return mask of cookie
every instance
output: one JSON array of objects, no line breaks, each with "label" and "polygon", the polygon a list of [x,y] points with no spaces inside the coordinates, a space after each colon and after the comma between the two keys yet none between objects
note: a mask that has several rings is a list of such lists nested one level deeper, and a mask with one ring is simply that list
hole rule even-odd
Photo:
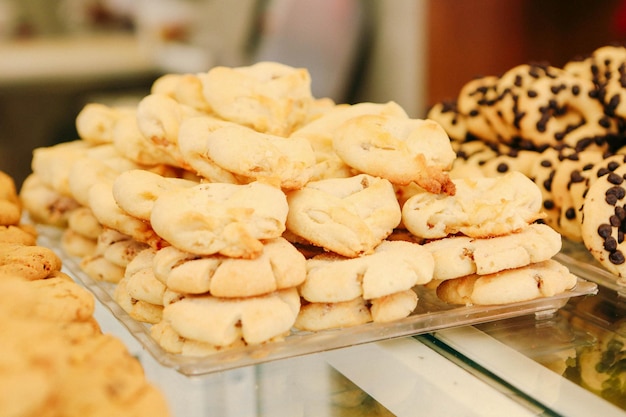
[{"label": "cookie", "polygon": [[626,195],[626,190],[623,185],[626,177],[626,167],[621,166],[598,178],[590,185],[582,207],[581,235],[585,246],[598,262],[610,272],[620,277],[626,274],[626,261],[624,243],[623,223],[626,218],[626,212],[623,199]]},{"label": "cookie", "polygon": [[427,112],[426,118],[437,122],[445,131],[451,140],[455,142],[463,142],[468,139],[469,131],[467,124],[467,115],[460,113],[456,100],[452,101],[444,101],[436,103],[432,106],[431,106]]},{"label": "cookie", "polygon": [[48,277],[55,272],[60,271],[62,264],[61,260],[55,252],[48,248],[40,246],[28,246],[15,243],[0,243],[0,277],[15,275],[29,281],[44,279]]},{"label": "cookie", "polygon": [[579,180],[578,173],[592,167],[597,163],[601,163],[604,159],[604,155],[600,152],[595,150],[588,150],[586,151],[577,152],[563,158],[555,168],[554,174],[552,178],[552,193],[555,204],[559,209],[560,215],[557,224],[558,231],[565,237],[572,241],[581,242],[580,222],[576,213],[577,207],[571,193],[572,183]]},{"label": "cookie", "polygon": [[153,205],[150,222],[155,232],[167,242],[181,250],[200,255],[209,255],[217,253],[233,257],[254,258],[262,252],[263,244],[261,240],[280,237],[285,229],[285,222],[289,209],[285,194],[278,188],[258,182],[243,185],[220,183],[205,183],[191,187],[171,190],[159,196]]},{"label": "cookie", "polygon": [[286,137],[305,121],[312,99],[310,74],[307,70],[273,62],[259,62],[249,66],[233,67],[216,66],[201,76],[204,96],[207,102],[219,117],[264,133]]},{"label": "cookie", "polygon": [[416,308],[418,301],[417,293],[411,289],[397,292],[381,297],[375,298],[371,300],[370,312],[372,317],[372,321],[376,323],[388,323],[408,317]]},{"label": "cookie", "polygon": [[434,121],[390,116],[365,115],[350,119],[341,125],[335,132],[333,140],[333,147],[337,153],[348,165],[361,172],[387,179],[395,184],[404,185],[414,182],[430,192],[454,195],[454,185],[446,173],[451,167],[456,155],[451,146],[449,137],[440,125]]},{"label": "cookie", "polygon": [[180,103],[168,96],[163,94],[149,94],[141,99],[137,106],[137,113],[136,118],[137,122],[137,126],[142,135],[150,141],[156,146],[167,152],[172,159],[176,162],[176,166],[187,167],[178,147],[178,137],[180,125],[184,119],[203,114],[196,110]]},{"label": "cookie", "polygon": [[47,225],[61,227],[67,227],[69,214],[81,205],[74,198],[70,197],[64,196],[43,183],[37,174],[31,173],[26,178],[23,183],[19,194],[23,209],[28,212],[30,219],[34,222]]},{"label": "cookie", "polygon": [[401,221],[401,211],[392,184],[387,180],[363,174],[352,177],[322,180],[311,182],[301,189],[287,193],[289,209],[286,220],[286,226],[289,231],[315,245],[347,257],[354,257],[369,253],[389,235]]},{"label": "cookie", "polygon": [[96,145],[113,142],[113,130],[117,120],[127,114],[134,115],[134,109],[130,107],[111,106],[100,103],[93,102],[85,105],[79,112],[75,120],[75,126],[78,134],[81,140],[86,143]]},{"label": "cookie", "polygon": [[245,346],[245,342],[241,339],[236,340],[233,344],[225,347],[212,345],[208,343],[190,339],[186,339],[176,332],[169,322],[162,320],[150,327],[150,336],[167,352],[185,356],[196,357],[205,356],[227,349],[233,349]]},{"label": "cookie", "polygon": [[294,324],[295,328],[302,331],[318,331],[341,328],[347,328],[368,323],[372,321],[372,316],[369,308],[365,300],[361,296],[352,300],[334,303],[303,303],[299,313]]},{"label": "cookie", "polygon": [[392,294],[410,289],[416,285],[422,285],[432,280],[435,263],[430,252],[421,245],[405,241],[385,241],[375,248],[374,253],[355,258],[346,258],[331,254],[322,254],[307,260],[306,266],[307,270],[306,279],[300,287],[300,296],[309,302],[328,303],[344,302],[360,297],[366,300],[388,296]]},{"label": "cookie", "polygon": [[179,140],[184,155],[188,155],[187,148],[197,149],[194,154],[210,161],[202,164],[212,163],[242,179],[241,182],[263,181],[275,184],[284,189],[299,189],[310,180],[311,170],[315,162],[315,155],[310,143],[303,137],[283,137],[265,133],[261,133],[246,127],[234,124],[217,124],[206,118],[195,118],[184,122],[180,130]]},{"label": "cookie", "polygon": [[[162,320],[163,314],[163,307],[162,303],[155,303],[135,298],[131,294],[131,289],[129,289],[130,277],[123,276],[116,284],[113,294],[113,298],[128,315],[135,320],[142,323],[156,324]],[[136,295],[145,296],[149,297],[159,292],[159,283],[162,288],[163,286],[160,282],[153,280],[138,282],[140,278],[145,278],[149,271],[141,272],[136,273],[138,279],[133,285],[131,283],[132,293]],[[147,284],[151,286],[152,292],[143,287]]]},{"label": "cookie", "polygon": [[514,171],[501,176],[495,177],[462,178],[455,180],[456,192],[455,196],[439,195],[425,192],[417,194],[407,200],[402,209],[402,219],[405,226],[410,232],[420,238],[433,239],[442,238],[459,233],[470,237],[483,238],[504,235],[520,230],[542,217],[542,199],[541,192],[534,182],[519,172]]},{"label": "cookie", "polygon": [[37,232],[29,229],[19,225],[10,225],[8,226],[0,225],[0,243],[14,243],[23,245],[32,246],[36,245],[37,241]]},{"label": "cookie", "polygon": [[90,239],[97,239],[101,234],[103,230],[102,226],[94,215],[90,208],[82,206],[71,211],[68,216],[68,223],[67,228],[80,235]]},{"label": "cookie", "polygon": [[70,171],[73,163],[79,159],[85,157],[88,150],[93,146],[82,140],[73,140],[75,141],[63,142],[47,147],[38,147],[33,150],[31,164],[32,172],[37,175],[41,182],[54,191],[66,197],[71,197],[72,195],[69,185]]},{"label": "cookie", "polygon": [[186,297],[180,300],[165,306],[163,310],[163,320],[169,322],[174,330],[184,338],[195,340],[218,346],[228,346],[241,339],[250,345],[264,343],[274,338],[281,337],[289,333],[300,309],[300,300],[297,289],[293,288],[262,296],[233,299],[219,298],[207,295]]},{"label": "cookie", "polygon": [[97,247],[97,239],[93,239],[76,232],[69,228],[63,230],[61,237],[60,244],[64,252],[71,256],[79,257],[80,258],[94,254]]},{"label": "cookie", "polygon": [[230,298],[258,296],[284,289],[296,287],[304,281],[306,276],[306,265],[304,256],[290,243],[280,236],[264,242],[262,253],[254,259],[242,259],[219,256],[210,256],[198,257],[171,247],[161,249],[154,255],[152,268],[156,277],[171,290],[187,294],[210,294],[217,297]]},{"label": "cookie", "polygon": [[152,247],[159,248],[166,244],[149,223],[128,214],[120,208],[113,196],[112,182],[100,182],[92,185],[89,189],[89,195],[88,206],[91,210],[94,216],[103,227],[115,230],[130,237],[138,242],[146,244]]},{"label": "cookie", "polygon": [[344,123],[350,119],[367,114],[378,115],[387,115],[408,118],[406,111],[395,102],[391,101],[386,103],[374,103],[366,102],[351,104],[334,105],[314,119],[309,121],[292,133],[289,137],[298,138],[304,137],[309,141],[315,153],[316,163],[312,170],[311,180],[315,181],[328,178],[342,178],[349,177],[358,174],[340,158],[333,147],[333,139],[335,131]]},{"label": "cookie", "polygon": [[529,139],[535,146],[540,148],[546,146],[556,147],[564,145],[579,151],[591,147],[608,148],[608,144],[602,143],[604,138],[613,133],[617,133],[617,127],[615,122],[605,114],[603,105],[599,100],[592,98],[595,87],[592,81],[574,76],[562,71],[557,78],[542,78],[537,80],[532,84],[528,93],[519,96],[519,108],[524,110],[524,114],[519,120],[520,133],[525,138]]},{"label": "cookie", "polygon": [[149,171],[136,169],[124,172],[118,175],[114,180],[112,186],[113,197],[120,208],[126,213],[143,221],[149,222],[152,211],[152,207],[157,198],[163,193],[169,190],[185,187],[190,187],[198,184],[197,182],[181,178],[164,177],[156,173]]},{"label": "cookie", "polygon": [[124,115],[118,119],[113,127],[112,136],[112,142],[113,146],[119,154],[132,161],[142,165],[149,166],[163,164],[178,167],[185,166],[181,161],[176,159],[166,148],[159,146],[144,135],[139,128],[136,113]]},{"label": "cookie", "polygon": [[155,94],[165,94],[180,103],[195,109],[203,113],[211,114],[212,110],[203,93],[203,83],[201,78],[204,74],[193,74],[189,73],[185,74],[169,73],[161,76],[154,81],[149,92]]},{"label": "cookie", "polygon": [[569,272],[568,268],[555,260],[551,259],[519,268],[506,270],[492,274],[482,275],[472,275],[443,281],[438,286],[436,292],[438,297],[447,303],[467,305],[493,305],[506,304],[527,301],[545,297],[550,297],[564,292],[574,287],[577,282],[577,277]]},{"label": "cookie", "polygon": [[473,238],[465,236],[453,236],[425,243],[423,247],[432,253],[435,261],[433,279],[438,280],[452,279],[472,274],[482,275],[495,273],[503,270],[515,268],[550,259],[561,250],[561,235],[551,227],[544,224],[530,224],[517,232],[501,236],[483,239]]},{"label": "cookie", "polygon": [[473,136],[490,143],[505,143],[510,141],[510,124],[506,125],[501,121],[502,115],[495,110],[494,106],[499,97],[496,88],[499,78],[495,76],[482,76],[474,79],[466,83],[461,89],[458,95],[457,102],[458,111],[465,116],[465,122],[469,133]]}]

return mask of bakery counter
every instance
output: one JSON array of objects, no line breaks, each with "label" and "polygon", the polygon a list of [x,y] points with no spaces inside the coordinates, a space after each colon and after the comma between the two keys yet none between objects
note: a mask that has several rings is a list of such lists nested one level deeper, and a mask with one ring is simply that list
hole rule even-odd
[{"label": "bakery counter", "polygon": [[[189,417],[210,415],[231,416],[410,416],[416,415],[443,416],[525,416],[548,415],[579,416],[626,416],[626,411],[615,405],[621,398],[604,398],[593,384],[600,386],[603,377],[596,372],[590,382],[589,356],[599,359],[609,331],[609,317],[619,317],[622,299],[601,293],[597,296],[577,297],[556,313],[517,317],[473,326],[446,329],[432,333],[359,345],[198,376],[186,376],[159,364],[105,307],[99,303],[95,315],[104,330],[120,337],[143,364],[147,377],[163,390],[171,406],[173,415]],[[604,331],[599,333],[600,320],[604,319]]]}]

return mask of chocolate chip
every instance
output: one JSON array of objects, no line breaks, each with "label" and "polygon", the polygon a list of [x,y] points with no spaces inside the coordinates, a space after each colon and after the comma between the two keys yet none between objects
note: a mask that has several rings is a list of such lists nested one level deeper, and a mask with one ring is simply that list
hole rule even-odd
[{"label": "chocolate chip", "polygon": [[626,190],[624,190],[624,188],[617,186],[613,186],[608,189],[605,193],[605,200],[608,204],[612,205],[616,205],[617,201],[623,199],[626,195]]},{"label": "chocolate chip", "polygon": [[509,165],[503,162],[499,164],[498,164],[497,168],[497,172],[500,173],[504,173],[508,171],[509,169]]},{"label": "chocolate chip", "polygon": [[603,223],[598,227],[597,231],[598,235],[604,239],[610,237],[612,232],[612,228],[610,224]]},{"label": "chocolate chip", "polygon": [[609,258],[610,262],[616,265],[618,265],[623,264],[626,260],[622,252],[620,251],[616,251],[609,254]]},{"label": "chocolate chip", "polygon": [[621,184],[624,180],[621,176],[616,174],[613,172],[612,172],[608,175],[607,180],[608,182],[612,184],[617,185]]},{"label": "chocolate chip", "polygon": [[617,215],[613,215],[609,217],[609,223],[614,227],[619,227],[621,224],[621,222],[618,216]]},{"label": "chocolate chip", "polygon": [[554,209],[555,205],[554,201],[547,199],[543,202],[543,204],[544,208],[548,210]]},{"label": "chocolate chip", "polygon": [[616,250],[618,245],[616,239],[612,237],[610,237],[604,240],[603,248],[607,251],[612,252]]},{"label": "chocolate chip", "polygon": [[565,217],[569,220],[574,220],[576,217],[576,213],[574,208],[572,206],[565,211]]}]

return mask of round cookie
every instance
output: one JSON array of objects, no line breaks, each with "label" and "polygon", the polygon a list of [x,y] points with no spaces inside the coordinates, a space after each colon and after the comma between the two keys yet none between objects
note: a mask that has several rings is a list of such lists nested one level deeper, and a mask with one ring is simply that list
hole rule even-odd
[{"label": "round cookie", "polygon": [[286,221],[287,230],[315,245],[347,257],[354,257],[371,252],[379,244],[399,225],[401,218],[401,210],[392,184],[387,180],[363,174],[352,177],[322,180],[311,182],[301,189],[287,194],[289,208]]},{"label": "round cookie", "polygon": [[390,116],[365,115],[349,119],[334,132],[333,147],[339,156],[350,166],[361,172],[387,179],[395,184],[404,185],[414,182],[430,192],[437,193],[454,194],[454,185],[445,172],[451,168],[456,155],[451,146],[449,137],[440,125],[434,121]]},{"label": "round cookie", "polygon": [[453,304],[472,305],[491,305],[506,304],[531,300],[539,298],[553,296],[573,288],[577,282],[577,277],[570,273],[567,267],[552,259],[551,259],[519,268],[506,270],[492,274],[484,275],[470,275],[463,277],[444,281],[439,284],[436,291],[438,297],[445,302]]},{"label": "round cookie", "polygon": [[622,277],[626,275],[626,248],[624,242],[624,226],[626,215],[626,189],[624,183],[626,176],[626,167],[622,165],[609,173],[597,179],[589,188],[582,207],[582,214],[581,231],[584,244],[597,261],[609,271],[617,276]]},{"label": "round cookie", "polygon": [[423,247],[432,253],[435,262],[433,280],[444,280],[457,278],[472,274],[484,275],[498,272],[507,269],[515,268],[550,259],[561,250],[561,235],[548,225],[535,223],[531,224],[517,232],[501,236],[484,239],[477,239],[464,236],[453,236],[425,243]]},{"label": "round cookie", "polygon": [[459,233],[467,236],[480,238],[504,235],[520,230],[536,220],[542,218],[541,208],[542,200],[541,192],[534,182],[520,172],[514,171],[504,175],[495,177],[459,178],[455,180],[457,193],[453,196],[437,195],[425,192],[416,194],[407,200],[402,209],[402,222],[408,230],[419,238],[436,239]]}]

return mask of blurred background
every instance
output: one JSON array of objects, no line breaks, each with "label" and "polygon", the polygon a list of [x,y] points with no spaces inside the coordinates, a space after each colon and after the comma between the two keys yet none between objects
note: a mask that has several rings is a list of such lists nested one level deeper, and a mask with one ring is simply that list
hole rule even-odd
[{"label": "blurred background", "polygon": [[18,187],[29,172],[33,148],[76,139],[74,119],[86,102],[114,103],[137,100],[148,93],[151,83],[160,75],[173,72],[204,72],[216,65],[239,66],[267,59],[310,69],[314,96],[331,98],[339,103],[397,101],[412,117],[423,118],[430,105],[445,99],[454,99],[463,85],[476,76],[498,75],[516,65],[529,62],[547,62],[558,67],[605,44],[622,42],[626,36],[625,0],[393,0],[0,0],[0,169],[15,177]]}]

